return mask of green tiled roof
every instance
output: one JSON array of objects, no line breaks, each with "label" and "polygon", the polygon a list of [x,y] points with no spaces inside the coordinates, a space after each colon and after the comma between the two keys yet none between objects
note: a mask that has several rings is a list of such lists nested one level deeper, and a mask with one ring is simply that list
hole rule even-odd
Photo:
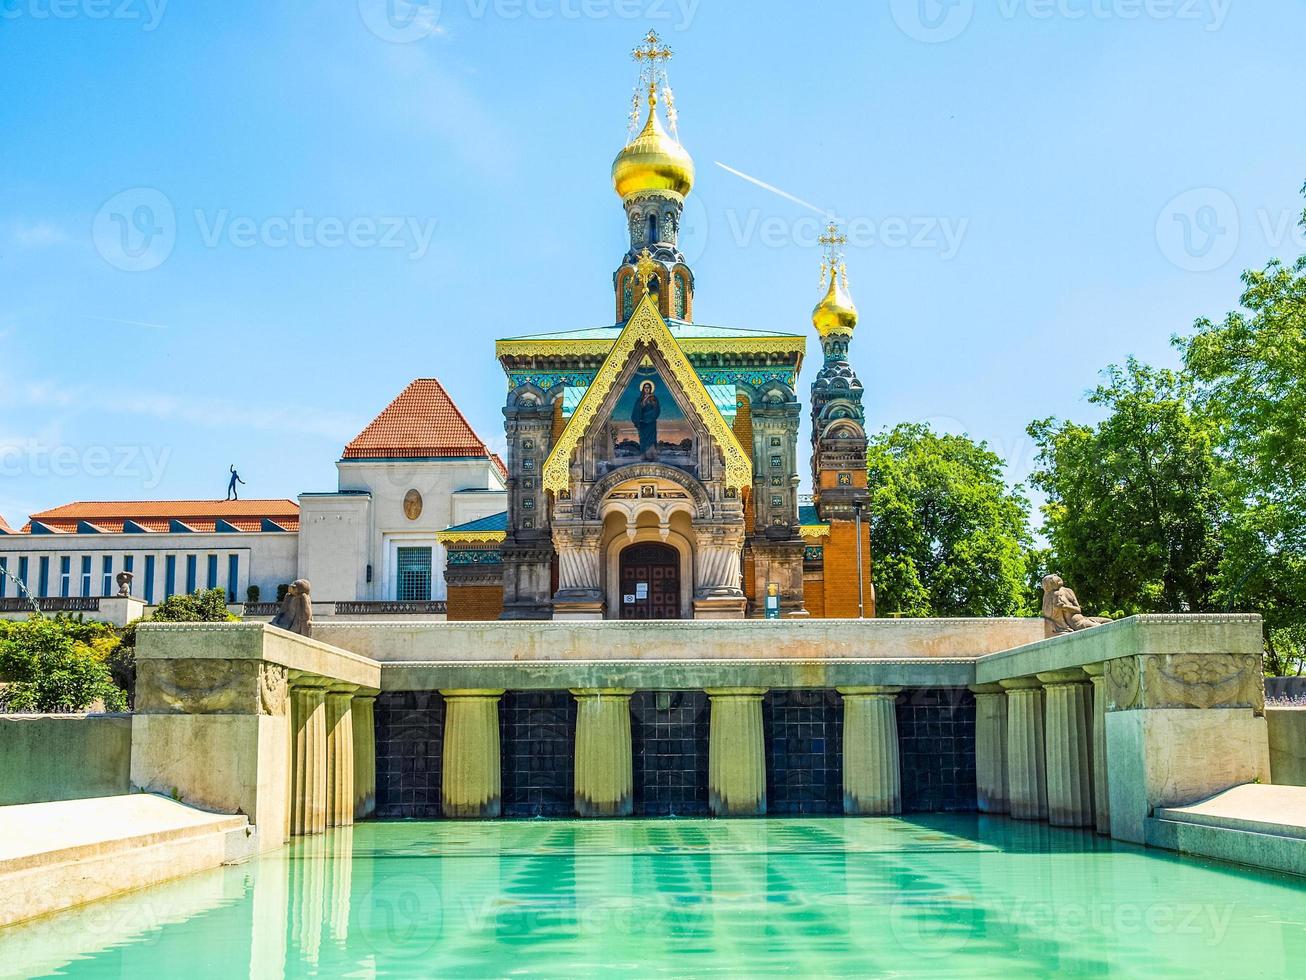
[{"label": "green tiled roof", "polygon": [[506,511],[445,529],[446,531],[467,532],[506,531],[508,526],[508,515]]},{"label": "green tiled roof", "polygon": [[[676,339],[713,339],[777,337],[795,338],[803,335],[777,331],[770,331],[687,323],[669,318],[667,323],[671,333]],[[616,340],[625,324],[548,333],[501,338],[505,341],[590,341]]]}]

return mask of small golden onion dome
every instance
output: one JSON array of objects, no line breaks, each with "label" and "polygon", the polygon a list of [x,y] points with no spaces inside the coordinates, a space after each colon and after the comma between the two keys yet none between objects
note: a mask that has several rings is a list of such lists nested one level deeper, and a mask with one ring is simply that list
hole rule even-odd
[{"label": "small golden onion dome", "polygon": [[623,200],[634,194],[655,191],[671,191],[683,197],[688,195],[693,186],[695,171],[692,159],[686,150],[666,132],[657,114],[656,97],[649,98],[649,114],[644,128],[617,156],[612,165],[612,178],[614,189]]},{"label": "small golden onion dome", "polygon": [[858,311],[845,287],[841,282],[839,273],[835,272],[831,274],[831,282],[827,293],[814,309],[812,317],[816,331],[822,338],[834,334],[852,335],[858,321]]}]

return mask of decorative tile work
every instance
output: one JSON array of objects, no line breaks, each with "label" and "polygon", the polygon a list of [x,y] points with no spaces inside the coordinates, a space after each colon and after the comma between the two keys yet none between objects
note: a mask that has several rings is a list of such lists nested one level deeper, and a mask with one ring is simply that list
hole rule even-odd
[{"label": "decorative tile work", "polygon": [[908,690],[899,695],[896,708],[902,775],[903,812],[945,812],[974,811],[977,806],[975,759],[975,697],[966,688]]},{"label": "decorative tile work", "polygon": [[377,806],[377,818],[437,818],[441,816],[441,778],[444,702],[437,693],[391,692],[378,695],[374,709],[376,752]]},{"label": "decorative tile work", "polygon": [[574,697],[566,690],[555,691],[511,691],[505,694],[500,704],[502,796],[502,815],[506,817],[574,816],[574,741],[577,707]]},{"label": "decorative tile work", "polygon": [[766,744],[768,814],[825,814],[842,812],[842,750],[843,716],[842,700],[834,690],[776,690],[768,693],[763,700],[763,716]]},{"label": "decorative tile work", "polygon": [[710,708],[708,696],[700,691],[661,692],[641,691],[631,697],[634,814],[646,816],[668,815],[687,816],[708,814],[708,743]]}]

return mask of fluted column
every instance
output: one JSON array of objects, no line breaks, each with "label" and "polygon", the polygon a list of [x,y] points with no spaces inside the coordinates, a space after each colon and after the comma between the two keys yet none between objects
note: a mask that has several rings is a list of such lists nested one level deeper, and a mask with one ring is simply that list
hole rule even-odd
[{"label": "fluted column", "polygon": [[709,801],[715,816],[744,816],[763,815],[766,811],[766,785],[762,707],[763,688],[707,689],[711,704],[709,743]]},{"label": "fluted column", "polygon": [[1091,749],[1095,827],[1099,834],[1111,834],[1109,794],[1109,784],[1106,743],[1106,705],[1105,662],[1083,666],[1092,684],[1092,728]]},{"label": "fluted column", "polygon": [[335,827],[352,825],[354,814],[354,758],[352,704],[353,693],[357,690],[356,684],[332,684],[326,695],[327,761],[327,826]]},{"label": "fluted column", "polygon": [[837,689],[843,697],[843,789],[845,814],[888,815],[901,813],[901,779],[895,701],[902,687],[868,686]]},{"label": "fluted column", "polygon": [[498,706],[504,690],[446,690],[440,692],[445,699],[445,719],[442,767],[442,804],[445,817],[467,819],[499,817],[501,808],[500,734]]},{"label": "fluted column", "polygon": [[1041,673],[1036,676],[1045,686],[1045,722],[1048,819],[1053,826],[1082,827],[1094,825],[1090,752],[1091,724],[1091,687],[1083,670],[1073,669]]},{"label": "fluted column", "polygon": [[1048,815],[1045,763],[1044,715],[1042,686],[1035,677],[1001,680],[1000,685],[1007,691],[1008,728],[1007,755],[1010,815],[1016,819],[1044,820]]},{"label": "fluted column", "polygon": [[571,691],[578,704],[575,738],[574,798],[577,815],[584,817],[610,817],[629,816],[633,811],[632,747],[629,702],[633,689],[580,689]]},{"label": "fluted column", "polygon": [[355,778],[354,815],[356,820],[363,819],[371,815],[375,810],[376,762],[374,719],[374,708],[377,692],[355,694],[352,706]]},{"label": "fluted column", "polygon": [[1010,809],[1007,756],[1008,748],[1008,709],[1007,696],[1000,684],[980,684],[969,687],[976,697],[976,763],[978,808],[981,813],[1006,814]]},{"label": "fluted column", "polygon": [[292,678],[292,713],[293,763],[291,789],[291,834],[295,836],[322,833],[327,828],[327,729],[325,704],[327,679],[315,677]]}]

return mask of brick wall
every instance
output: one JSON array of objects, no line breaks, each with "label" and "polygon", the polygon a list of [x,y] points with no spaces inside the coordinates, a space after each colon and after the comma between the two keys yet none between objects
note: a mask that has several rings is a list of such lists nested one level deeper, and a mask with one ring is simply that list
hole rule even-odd
[{"label": "brick wall", "polygon": [[804,572],[804,604],[810,616],[814,618],[826,618],[824,579],[821,572]]},{"label": "brick wall", "polygon": [[503,611],[503,585],[473,586],[462,586],[450,585],[448,591],[447,620],[451,622],[458,621],[493,621],[499,619]]},{"label": "brick wall", "polygon": [[[856,554],[856,523],[852,521],[832,521],[830,534],[824,541],[824,614],[826,618],[856,618],[858,614],[858,584]],[[864,615],[869,618],[875,615],[872,578],[869,525],[862,521],[862,552],[864,600]]]}]

